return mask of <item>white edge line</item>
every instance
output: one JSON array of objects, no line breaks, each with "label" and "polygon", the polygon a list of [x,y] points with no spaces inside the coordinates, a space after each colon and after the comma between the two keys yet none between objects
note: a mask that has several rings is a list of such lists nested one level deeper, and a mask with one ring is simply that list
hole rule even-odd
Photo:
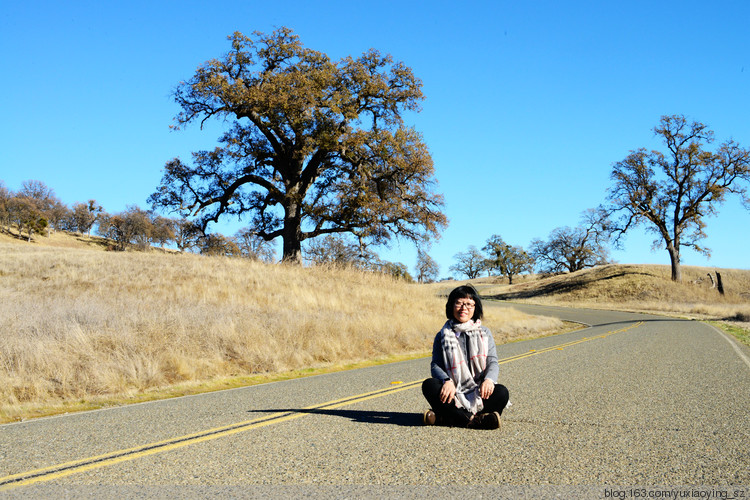
[{"label": "white edge line", "polygon": [[708,323],[704,323],[712,328],[722,336],[733,348],[737,353],[740,358],[744,361],[746,365],[750,368],[750,359],[742,351],[734,340],[726,333],[721,330],[715,326]]}]

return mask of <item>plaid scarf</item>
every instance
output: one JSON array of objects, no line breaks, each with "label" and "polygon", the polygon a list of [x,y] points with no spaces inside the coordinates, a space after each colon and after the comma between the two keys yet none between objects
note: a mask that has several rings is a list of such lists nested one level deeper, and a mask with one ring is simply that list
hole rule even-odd
[{"label": "plaid scarf", "polygon": [[[458,323],[449,319],[442,328],[442,344],[444,364],[450,376],[456,387],[455,403],[458,408],[463,408],[475,414],[483,409],[483,403],[479,393],[479,387],[475,380],[485,372],[488,347],[488,338],[481,326],[481,320]],[[464,356],[457,338],[456,332],[463,332],[466,336],[466,347],[468,356]],[[466,361],[468,357],[468,366]]]}]

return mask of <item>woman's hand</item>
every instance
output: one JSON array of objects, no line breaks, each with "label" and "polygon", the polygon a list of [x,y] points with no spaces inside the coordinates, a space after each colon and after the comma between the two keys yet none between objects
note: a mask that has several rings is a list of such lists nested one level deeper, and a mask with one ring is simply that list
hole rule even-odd
[{"label": "woman's hand", "polygon": [[482,383],[480,387],[480,397],[483,399],[488,399],[493,393],[495,388],[495,384],[489,379],[485,379]]},{"label": "woman's hand", "polygon": [[453,399],[455,395],[456,389],[455,385],[451,379],[447,379],[444,383],[441,389],[440,396],[440,401],[443,403],[448,403]]}]

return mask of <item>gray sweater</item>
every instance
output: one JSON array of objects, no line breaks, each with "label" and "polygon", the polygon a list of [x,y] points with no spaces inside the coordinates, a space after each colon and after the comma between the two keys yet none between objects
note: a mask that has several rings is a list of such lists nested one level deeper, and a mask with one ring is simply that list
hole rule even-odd
[{"label": "gray sweater", "polygon": [[[481,328],[488,337],[488,351],[485,372],[474,379],[479,386],[486,379],[491,380],[494,384],[498,382],[499,369],[496,346],[493,335],[488,328],[482,326]],[[443,358],[442,339],[442,331],[436,335],[433,344],[431,367],[431,376],[444,382],[450,378],[445,366]],[[466,335],[462,331],[458,337],[458,342],[462,352],[468,365],[468,359],[466,347]]]}]

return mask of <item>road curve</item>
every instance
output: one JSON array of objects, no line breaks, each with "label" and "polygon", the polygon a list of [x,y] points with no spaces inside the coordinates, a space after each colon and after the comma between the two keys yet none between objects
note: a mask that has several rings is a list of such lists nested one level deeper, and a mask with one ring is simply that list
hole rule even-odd
[{"label": "road curve", "polygon": [[547,488],[541,496],[557,494],[554,487],[579,488],[578,497],[604,498],[606,487],[677,485],[741,491],[750,499],[750,367],[747,347],[739,347],[714,328],[699,322],[630,313],[515,305],[519,309],[591,325],[577,332],[498,346],[502,382],[509,387],[513,406],[504,413],[501,431],[477,431],[421,426],[420,416],[426,407],[418,385],[429,373],[428,358],[213,393],[0,426],[0,496],[11,498],[46,497],[92,497],[317,496],[324,497],[384,496],[413,498],[510,491],[514,497],[540,497],[533,488]]}]

